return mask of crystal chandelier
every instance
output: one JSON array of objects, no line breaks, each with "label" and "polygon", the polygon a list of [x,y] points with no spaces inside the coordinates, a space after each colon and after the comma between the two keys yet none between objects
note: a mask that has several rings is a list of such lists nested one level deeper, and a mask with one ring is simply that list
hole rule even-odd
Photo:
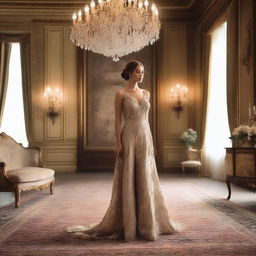
[{"label": "crystal chandelier", "polygon": [[73,23],[70,38],[73,43],[83,49],[92,51],[103,55],[107,57],[112,57],[113,61],[118,61],[120,57],[140,50],[146,46],[155,42],[159,38],[160,24],[158,16],[158,11],[154,2],[151,5],[148,0],[120,0],[98,0],[97,6],[94,0],[92,0],[90,4],[86,4],[83,10],[73,13]]}]

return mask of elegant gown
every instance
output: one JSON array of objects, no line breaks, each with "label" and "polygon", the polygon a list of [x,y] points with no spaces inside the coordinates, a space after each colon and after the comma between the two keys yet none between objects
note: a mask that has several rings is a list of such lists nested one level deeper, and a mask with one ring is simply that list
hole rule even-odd
[{"label": "elegant gown", "polygon": [[176,231],[171,223],[161,190],[156,167],[154,155],[154,150],[151,132],[148,120],[150,105],[147,93],[143,89],[143,95],[140,102],[133,96],[127,92],[125,93],[122,104],[122,112],[125,121],[121,132],[121,138],[123,150],[121,158],[117,157],[115,165],[111,202],[107,211],[102,221],[92,227],[88,228],[81,226],[75,226],[67,229],[68,232],[83,232],[90,235],[103,237],[112,235],[124,237],[126,241],[134,240],[138,236],[148,240],[157,240],[159,234],[172,234]]}]

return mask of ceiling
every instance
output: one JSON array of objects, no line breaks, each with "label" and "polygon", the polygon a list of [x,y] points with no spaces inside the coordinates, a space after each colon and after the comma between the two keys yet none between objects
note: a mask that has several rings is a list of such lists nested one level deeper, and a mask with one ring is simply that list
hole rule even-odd
[{"label": "ceiling", "polygon": [[[91,1],[81,0],[49,0],[43,1],[45,0],[0,0],[0,7],[5,8],[38,8],[49,8],[60,9],[74,7],[78,7],[82,6],[86,3],[84,2],[89,2]],[[199,1],[203,2],[201,1],[203,0],[155,0],[156,3],[160,10],[161,9],[188,9],[194,4]]]},{"label": "ceiling", "polygon": [[[88,3],[92,0],[0,0],[0,20],[8,20],[8,23],[15,16],[23,17],[27,17],[26,20],[32,19],[33,21],[42,19],[54,21],[70,22],[70,15],[76,10],[82,8],[87,1]],[[159,14],[161,21],[169,21],[194,22],[199,19],[208,7],[212,4],[217,1],[227,1],[225,0],[154,0],[159,10]]]}]

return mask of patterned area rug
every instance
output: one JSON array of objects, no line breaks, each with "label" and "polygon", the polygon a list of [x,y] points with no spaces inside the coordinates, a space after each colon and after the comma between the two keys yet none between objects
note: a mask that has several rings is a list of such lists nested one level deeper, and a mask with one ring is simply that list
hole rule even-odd
[{"label": "patterned area rug", "polygon": [[93,255],[130,255],[157,255],[161,256],[170,255],[256,255],[256,214],[232,202],[221,198],[216,198],[206,193],[205,188],[198,186],[199,182],[192,182],[188,180],[176,177],[165,179],[160,177],[162,190],[172,219],[180,223],[181,229],[177,234],[160,236],[158,241],[154,242],[145,241],[141,238],[129,243],[113,238],[105,239],[93,239],[87,236],[75,237],[65,231],[67,227],[79,224],[86,225],[100,221],[105,213],[110,199],[112,183],[112,174],[102,173],[94,174],[64,174],[57,178],[55,193],[52,197],[48,190],[40,192],[26,192],[21,195],[21,208],[15,209],[13,205],[0,209],[0,256],[23,256],[34,255],[38,256]]}]

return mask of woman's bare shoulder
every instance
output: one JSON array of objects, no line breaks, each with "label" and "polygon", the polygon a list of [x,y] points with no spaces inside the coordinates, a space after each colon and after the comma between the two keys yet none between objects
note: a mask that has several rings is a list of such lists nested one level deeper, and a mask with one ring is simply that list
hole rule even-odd
[{"label": "woman's bare shoulder", "polygon": [[116,92],[116,97],[123,98],[123,97],[125,93],[125,89],[122,88],[120,89]]}]

